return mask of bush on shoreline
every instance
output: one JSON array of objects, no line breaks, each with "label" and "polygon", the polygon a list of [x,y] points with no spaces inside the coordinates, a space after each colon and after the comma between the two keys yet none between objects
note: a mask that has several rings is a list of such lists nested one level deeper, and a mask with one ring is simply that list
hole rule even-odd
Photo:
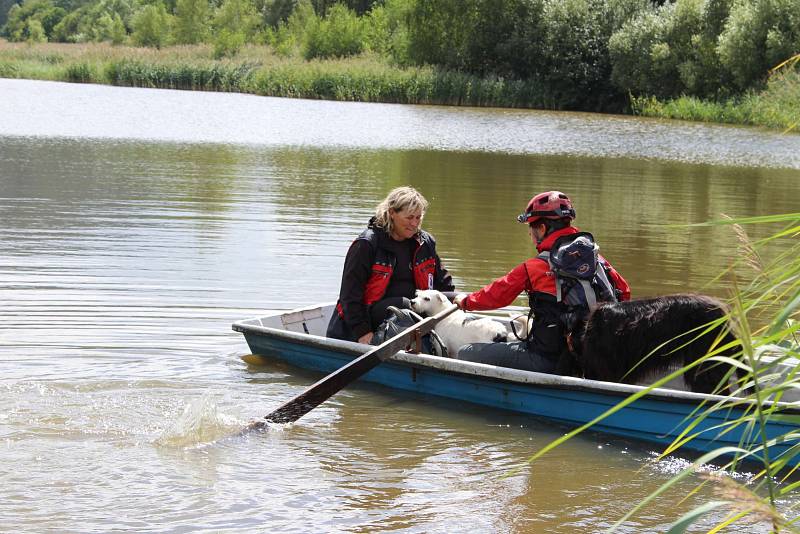
[{"label": "bush on shoreline", "polygon": [[671,100],[659,100],[653,97],[632,98],[632,109],[634,113],[644,116],[685,120],[692,121],[751,125],[779,129],[787,132],[800,130],[800,74],[795,66],[800,60],[799,54],[784,67],[775,71],[768,81],[766,89],[760,92],[749,92],[742,96],[720,101],[704,100],[689,96],[684,96]]}]

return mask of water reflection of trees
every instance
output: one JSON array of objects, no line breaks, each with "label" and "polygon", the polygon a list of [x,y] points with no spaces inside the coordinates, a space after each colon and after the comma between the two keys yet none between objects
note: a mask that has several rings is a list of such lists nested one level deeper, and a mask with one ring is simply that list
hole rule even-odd
[{"label": "water reflection of trees", "polygon": [[[333,233],[343,233],[348,241],[361,229],[377,203],[390,188],[408,183],[420,189],[432,203],[424,224],[438,239],[440,252],[464,288],[473,288],[504,273],[531,253],[525,228],[514,220],[532,194],[541,190],[559,189],[573,196],[578,212],[577,225],[594,233],[604,252],[629,279],[639,295],[703,289],[703,285],[727,268],[737,252],[737,240],[729,228],[692,228],[680,226],[719,218],[723,212],[737,217],[794,211],[800,208],[800,195],[790,193],[797,189],[797,171],[772,169],[724,167],[661,161],[425,151],[347,151],[294,149],[271,152],[269,159],[274,169],[275,209],[293,219],[298,228],[315,229],[327,224]],[[723,294],[722,286],[706,290]]]},{"label": "water reflection of trees", "polygon": [[[5,210],[11,227],[45,230],[61,248],[73,236],[82,248],[110,236],[118,243],[160,242],[185,247],[196,255],[218,255],[220,248],[207,246],[212,240],[224,244],[227,257],[249,262],[246,272],[283,283],[291,272],[287,293],[296,292],[295,282],[325,299],[335,294],[347,245],[364,227],[376,204],[392,187],[409,184],[419,188],[432,202],[423,226],[437,237],[440,253],[461,289],[473,289],[506,272],[533,252],[525,228],[514,220],[534,192],[557,188],[572,195],[578,210],[577,225],[594,233],[603,252],[627,277],[638,296],[694,290],[726,295],[725,280],[710,289],[703,286],[726,269],[737,255],[737,239],[729,227],[690,228],[684,225],[716,219],[723,213],[738,217],[800,211],[798,170],[711,166],[662,161],[419,150],[373,150],[261,147],[56,139],[39,140],[6,138],[2,140],[0,194],[27,200]],[[760,237],[775,230],[761,225],[748,229]],[[29,203],[46,203],[47,219]]]},{"label": "water reflection of trees", "polygon": [[[227,201],[236,191],[237,173],[234,168],[239,158],[234,148],[222,146],[180,145],[155,143],[60,139],[24,140],[4,139],[2,149],[11,156],[0,161],[3,178],[2,186],[10,188],[9,193],[14,196],[48,199],[53,202],[85,205],[87,214],[108,204],[125,203],[132,208],[146,209],[168,202],[194,202],[197,211],[208,212],[225,211]],[[86,224],[87,220],[75,220],[81,224]]]},{"label": "water reflection of trees", "polygon": [[[407,183],[420,189],[432,203],[423,225],[437,237],[440,253],[462,288],[473,289],[513,267],[532,252],[525,228],[514,220],[534,192],[556,188],[571,194],[578,211],[577,225],[594,233],[604,254],[626,275],[638,296],[696,289],[725,294],[723,285],[708,289],[702,287],[729,266],[737,252],[737,239],[728,227],[691,228],[684,226],[719,218],[722,213],[743,217],[800,210],[800,195],[796,195],[798,172],[794,170],[726,167],[658,161],[415,150],[396,151],[290,148],[265,150],[221,145],[178,145],[159,143],[103,143],[67,141],[47,144],[48,158],[37,158],[43,147],[33,147],[31,157],[21,157],[30,195],[62,200],[78,196],[83,204],[94,202],[95,213],[120,210],[105,203],[109,189],[116,191],[112,204],[124,200],[144,218],[188,217],[205,239],[224,235],[220,222],[229,210],[267,226],[276,255],[284,245],[289,256],[303,253],[302,244],[322,249],[316,253],[341,260],[347,243],[363,228],[376,203],[392,188]],[[756,227],[763,235],[771,229]]]}]

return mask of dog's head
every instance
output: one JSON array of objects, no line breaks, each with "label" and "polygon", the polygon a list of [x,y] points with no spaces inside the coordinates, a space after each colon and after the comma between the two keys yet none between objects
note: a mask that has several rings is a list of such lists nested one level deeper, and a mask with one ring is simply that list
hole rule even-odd
[{"label": "dog's head", "polygon": [[411,300],[411,308],[416,312],[422,315],[431,316],[445,309],[449,303],[448,299],[440,292],[436,290],[417,290],[415,298]]}]

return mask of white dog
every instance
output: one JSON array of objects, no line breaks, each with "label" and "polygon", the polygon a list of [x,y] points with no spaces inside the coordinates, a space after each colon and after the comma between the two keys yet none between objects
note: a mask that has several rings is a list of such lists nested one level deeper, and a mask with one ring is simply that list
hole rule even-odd
[{"label": "white dog", "polygon": [[[512,333],[509,339],[513,341],[526,339],[532,329],[532,322],[530,318],[527,314],[511,313],[509,315],[509,328],[513,327]],[[516,334],[516,339],[514,339]]]},{"label": "white dog", "polygon": [[[435,330],[446,346],[449,356],[455,358],[459,348],[468,343],[508,341],[508,331],[502,323],[488,318],[478,318],[470,316],[461,310],[456,310],[436,324]],[[432,316],[443,310],[450,304],[448,300],[441,292],[434,290],[417,290],[415,298],[411,300],[411,306],[414,311],[422,315]]]}]

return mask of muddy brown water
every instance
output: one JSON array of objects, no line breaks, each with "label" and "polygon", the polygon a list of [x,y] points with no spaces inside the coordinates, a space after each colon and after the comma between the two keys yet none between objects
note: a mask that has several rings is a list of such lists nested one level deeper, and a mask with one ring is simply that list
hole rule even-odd
[{"label": "muddy brown water", "polygon": [[[234,437],[236,430],[300,391],[319,376],[277,363],[251,367],[240,359],[249,352],[243,339],[229,328],[235,320],[336,298],[345,250],[389,188],[408,183],[420,189],[432,203],[423,225],[436,236],[440,253],[460,289],[475,289],[508,270],[532,253],[525,228],[514,220],[534,192],[558,188],[574,197],[579,226],[594,233],[603,252],[626,277],[639,297],[690,290],[726,296],[731,278],[714,281],[741,253],[731,228],[686,226],[727,215],[742,217],[800,211],[800,138],[761,130],[582,114],[325,102],[0,79],[0,497],[0,530],[35,532],[258,532],[597,532],[607,527],[686,464],[681,458],[653,463],[654,447],[592,433],[574,439],[531,465],[511,470],[568,429],[552,423],[367,385],[355,384],[293,426]],[[698,479],[690,479],[624,524],[621,532],[661,531],[711,490],[682,502]],[[768,230],[751,228],[754,238]]]}]

